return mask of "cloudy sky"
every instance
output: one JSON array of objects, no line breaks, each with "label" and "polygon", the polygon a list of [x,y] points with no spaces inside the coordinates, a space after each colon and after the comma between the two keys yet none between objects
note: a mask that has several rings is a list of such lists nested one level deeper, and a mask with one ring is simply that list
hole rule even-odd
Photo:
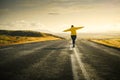
[{"label": "cloudy sky", "polygon": [[70,27],[70,25],[80,26],[82,25],[86,27],[79,32],[120,32],[120,0],[0,0],[0,29],[4,29],[23,30],[36,30],[38,31],[43,30],[55,32],[61,32],[65,29]]}]

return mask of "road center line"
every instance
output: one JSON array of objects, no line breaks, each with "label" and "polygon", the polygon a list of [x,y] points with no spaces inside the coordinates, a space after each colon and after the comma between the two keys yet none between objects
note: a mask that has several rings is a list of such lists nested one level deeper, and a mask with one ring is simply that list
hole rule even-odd
[{"label": "road center line", "polygon": [[76,62],[75,63],[75,58],[74,54],[71,54],[71,62],[72,66],[73,78],[75,80],[79,80],[78,72],[75,64]]},{"label": "road center line", "polygon": [[[73,50],[75,54],[75,56],[79,66],[81,69],[85,79],[88,80],[90,80],[90,78],[87,72],[81,59],[81,56],[80,56],[81,54],[78,49],[76,45],[76,49],[75,47]],[[80,55],[78,55],[79,53]]]}]

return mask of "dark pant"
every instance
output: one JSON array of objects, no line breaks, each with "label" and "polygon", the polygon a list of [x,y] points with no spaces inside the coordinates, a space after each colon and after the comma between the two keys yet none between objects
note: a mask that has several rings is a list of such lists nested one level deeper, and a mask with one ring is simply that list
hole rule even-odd
[{"label": "dark pant", "polygon": [[71,35],[73,47],[75,47],[75,45],[76,35]]}]

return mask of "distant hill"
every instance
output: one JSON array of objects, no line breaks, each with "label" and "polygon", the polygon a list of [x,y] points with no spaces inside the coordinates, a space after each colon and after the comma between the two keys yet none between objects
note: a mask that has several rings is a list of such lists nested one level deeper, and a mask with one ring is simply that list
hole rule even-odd
[{"label": "distant hill", "polygon": [[47,33],[32,31],[24,31],[26,30],[22,31],[24,30],[20,31],[6,30],[0,30],[0,46],[4,46],[18,44],[30,43],[35,42],[47,41],[54,40],[59,40],[64,39],[64,38],[51,34]]},{"label": "distant hill", "polygon": [[45,33],[41,32],[43,33],[35,31],[21,30],[14,31],[12,30],[0,30],[0,35],[14,36],[18,36],[29,37],[38,37],[51,36],[59,38],[63,38],[58,36],[52,34],[46,33]]},{"label": "distant hill", "polygon": [[6,30],[0,30],[0,35],[4,35],[13,36],[19,36],[32,37],[40,37],[44,36],[42,33],[33,31],[18,31]]}]

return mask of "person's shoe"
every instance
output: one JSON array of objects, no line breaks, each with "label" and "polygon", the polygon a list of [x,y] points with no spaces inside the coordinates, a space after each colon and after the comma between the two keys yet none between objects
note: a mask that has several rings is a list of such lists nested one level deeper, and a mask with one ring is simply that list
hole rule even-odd
[{"label": "person's shoe", "polygon": [[75,44],[73,44],[73,49],[75,46]]}]

